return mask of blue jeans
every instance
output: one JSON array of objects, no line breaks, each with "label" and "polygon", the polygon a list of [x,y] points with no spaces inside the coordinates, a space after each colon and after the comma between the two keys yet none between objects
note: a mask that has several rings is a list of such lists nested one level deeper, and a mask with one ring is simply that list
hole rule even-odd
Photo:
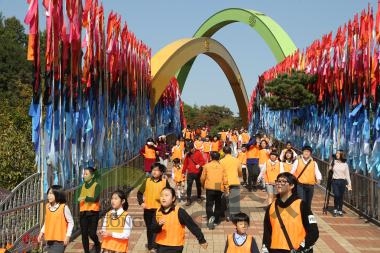
[{"label": "blue jeans", "polygon": [[48,253],[63,253],[65,251],[65,247],[63,243],[64,242],[52,241],[48,241],[47,244],[46,249]]},{"label": "blue jeans", "polygon": [[343,202],[343,198],[346,186],[346,180],[344,179],[333,179],[332,182],[332,186],[334,197],[334,209],[340,211],[342,211]]},{"label": "blue jeans", "polygon": [[297,184],[297,193],[299,198],[302,199],[309,208],[310,209],[311,209],[311,205],[314,191],[314,185]]}]

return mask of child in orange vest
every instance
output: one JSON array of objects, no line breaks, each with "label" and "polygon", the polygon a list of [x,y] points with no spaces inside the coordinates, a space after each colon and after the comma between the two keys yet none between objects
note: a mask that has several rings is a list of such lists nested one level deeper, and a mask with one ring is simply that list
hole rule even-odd
[{"label": "child in orange vest", "polygon": [[263,178],[266,186],[266,190],[268,195],[267,200],[269,206],[272,202],[273,202],[275,193],[276,193],[275,188],[275,181],[279,173],[283,172],[283,167],[282,167],[280,162],[278,159],[278,155],[276,152],[272,151],[270,154],[269,160],[265,163],[259,176],[258,179],[259,180]]},{"label": "child in orange vest", "polygon": [[112,209],[106,213],[103,223],[100,235],[103,237],[101,248],[102,247],[104,253],[123,252],[123,253],[128,251],[128,242],[129,238],[132,228],[132,219],[128,213],[128,203],[126,198],[126,194],[121,190],[117,190],[112,193],[111,201],[111,205]]},{"label": "child in orange vest", "polygon": [[163,178],[163,174],[167,168],[165,166],[159,163],[153,163],[151,169],[151,177],[145,179],[142,184],[137,194],[137,199],[139,204],[144,210],[144,220],[146,227],[147,232],[148,250],[153,252],[155,247],[154,244],[154,237],[155,235],[151,229],[151,225],[155,215],[156,211],[160,206],[160,193],[162,189],[169,186],[169,184],[167,180]]},{"label": "child in orange vest", "polygon": [[172,173],[172,177],[174,181],[176,186],[177,196],[178,200],[181,200],[181,194],[183,194],[184,193],[185,179],[184,175],[182,173],[182,167],[180,163],[180,159],[176,158],[173,161]]},{"label": "child in orange vest", "polygon": [[249,215],[241,212],[234,215],[233,221],[232,221],[237,231],[227,236],[227,239],[224,253],[258,253],[260,252],[254,238],[246,233],[250,223]]},{"label": "child in orange vest", "polygon": [[247,145],[243,144],[240,151],[239,150],[238,155],[237,157],[240,161],[242,165],[242,173],[243,181],[240,185],[247,186],[247,159],[246,146]]},{"label": "child in orange vest", "polygon": [[206,249],[208,245],[201,230],[193,220],[191,216],[182,208],[175,205],[176,198],[174,189],[170,187],[165,187],[161,192],[160,198],[161,206],[156,212],[156,216],[153,220],[152,228],[157,234],[155,241],[157,245],[158,253],[179,252],[183,251],[185,240],[185,228],[186,226],[197,239],[202,248]]},{"label": "child in orange vest", "polygon": [[38,237],[38,242],[41,242],[43,237],[47,243],[47,253],[59,253],[64,252],[66,246],[68,245],[74,225],[74,221],[71,213],[69,208],[66,204],[66,197],[64,191],[60,185],[53,185],[48,189],[47,194],[48,203],[46,205],[45,216],[45,220]]}]

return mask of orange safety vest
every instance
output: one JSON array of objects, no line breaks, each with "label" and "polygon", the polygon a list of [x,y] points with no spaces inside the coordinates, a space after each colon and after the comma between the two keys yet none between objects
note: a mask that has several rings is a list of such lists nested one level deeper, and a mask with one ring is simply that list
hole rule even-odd
[{"label": "orange safety vest", "polygon": [[52,211],[48,208],[50,204],[46,204],[45,219],[45,231],[44,236],[46,241],[59,241],[63,242],[66,238],[68,223],[66,220],[64,212],[65,204],[60,204],[56,211]]},{"label": "orange safety vest", "polygon": [[237,158],[241,161],[242,165],[246,165],[247,161],[247,153],[245,152],[240,152],[239,151],[238,156]]},{"label": "orange safety vest", "polygon": [[183,181],[184,181],[184,175],[182,173],[182,168],[180,165],[179,167],[173,166],[174,181],[177,183],[179,183]]},{"label": "orange safety vest", "polygon": [[195,150],[196,149],[202,151],[203,147],[203,142],[202,141],[196,140],[194,143]]},{"label": "orange safety vest", "polygon": [[166,185],[166,179],[162,179],[156,183],[152,178],[148,178],[146,181],[146,185],[145,189],[144,196],[145,209],[158,209],[160,206],[160,194],[162,190]]},{"label": "orange safety vest", "polygon": [[248,133],[242,133],[241,135],[242,139],[242,143],[245,144],[249,142],[250,136]]},{"label": "orange safety vest", "polygon": [[277,177],[280,172],[280,162],[278,161],[274,162],[276,163],[274,164],[273,165],[269,159],[266,163],[265,180],[265,182],[270,184],[274,184]]},{"label": "orange safety vest", "polygon": [[185,148],[185,142],[184,141],[180,141],[180,146],[183,151]]},{"label": "orange safety vest", "polygon": [[172,155],[171,159],[174,160],[176,158],[180,159],[181,161],[182,157],[182,152],[183,148],[182,150],[181,146],[177,146],[177,145],[173,147],[172,150]]},{"label": "orange safety vest", "polygon": [[193,133],[192,132],[187,130],[185,133],[185,139],[193,139]]},{"label": "orange safety vest", "polygon": [[298,165],[296,170],[294,174],[298,179],[298,182],[302,184],[308,184],[312,185],[316,184],[315,169],[315,161],[312,160],[308,166],[299,178],[298,177],[298,176],[302,171],[304,168],[306,164],[304,163],[302,158],[298,158]]},{"label": "orange safety vest", "polygon": [[226,250],[226,253],[250,253],[251,251],[251,246],[253,241],[253,237],[249,235],[247,235],[246,241],[241,245],[240,246],[235,244],[233,237],[233,234],[229,234],[227,237],[227,241],[228,247]]},{"label": "orange safety vest", "polygon": [[205,141],[207,142],[203,142],[203,152],[205,153],[209,153],[211,151],[211,147],[212,145],[210,141]]},{"label": "orange safety vest", "polygon": [[211,144],[211,151],[218,152],[219,152],[219,141],[212,141]]},{"label": "orange safety vest", "polygon": [[185,239],[185,226],[181,224],[178,217],[178,212],[179,208],[177,205],[172,211],[167,214],[165,214],[161,211],[159,209],[156,211],[156,215],[157,223],[162,219],[166,220],[163,226],[162,225],[162,229],[156,236],[156,243],[160,245],[171,246],[183,246]]},{"label": "orange safety vest", "polygon": [[259,164],[265,164],[269,159],[269,154],[267,149],[260,149],[259,152]]},{"label": "orange safety vest", "polygon": [[207,134],[207,130],[201,130],[201,136],[200,134],[201,138],[206,138]]},{"label": "orange safety vest", "polygon": [[[108,237],[103,237],[102,245],[101,248],[117,252],[127,252],[128,250],[128,239],[129,238],[125,239],[114,238],[110,236],[106,236]],[[110,232],[121,233],[123,232],[126,220],[128,213],[125,211],[118,217],[115,219],[111,218],[111,211],[109,211],[106,215],[107,223],[106,228],[106,232]]]},{"label": "orange safety vest", "polygon": [[[99,201],[95,202],[85,202],[85,200],[81,200],[79,204],[80,208],[80,212],[85,211],[99,211],[100,209],[100,203]],[[97,185],[97,182],[94,182],[91,186],[90,188],[86,189],[85,184],[83,184],[81,189],[80,196],[85,198],[86,196],[91,197],[93,198],[95,194],[95,189]]]},{"label": "orange safety vest", "polygon": [[151,148],[147,145],[145,145],[144,153],[144,157],[148,159],[155,159],[156,157],[156,151],[152,148]]},{"label": "orange safety vest", "polygon": [[257,158],[258,160],[259,156],[259,148],[257,144],[255,145],[250,146],[248,150],[247,151],[247,159]]},{"label": "orange safety vest", "polygon": [[220,132],[220,139],[225,142],[227,138],[227,132]]},{"label": "orange safety vest", "polygon": [[[301,204],[301,199],[296,199],[289,207],[285,208],[278,207],[281,217],[287,232],[294,247],[299,247],[300,243],[305,240],[306,233],[305,229],[303,225],[300,206]],[[275,202],[273,202],[270,207],[269,212],[269,217],[271,225],[272,230],[271,237],[271,242],[270,249],[279,249],[290,250],[287,242],[278,220],[275,210]]]},{"label": "orange safety vest", "polygon": [[283,162],[284,173],[285,172],[290,172],[292,169],[293,163]]}]

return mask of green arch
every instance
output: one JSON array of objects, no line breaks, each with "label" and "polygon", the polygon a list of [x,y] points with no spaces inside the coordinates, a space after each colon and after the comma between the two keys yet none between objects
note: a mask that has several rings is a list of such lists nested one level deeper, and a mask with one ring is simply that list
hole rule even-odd
[{"label": "green arch", "polygon": [[[193,37],[195,38],[202,37],[210,37],[223,27],[232,23],[239,22],[247,24],[258,32],[270,49],[278,62],[282,60],[287,56],[293,53],[297,49],[291,38],[289,36],[273,19],[260,12],[253,10],[238,8],[230,8],[219,11],[207,19],[199,28],[195,33]],[[177,74],[176,77],[180,85],[180,89],[182,90],[186,81],[188,75],[195,60],[195,56],[183,66]]]}]

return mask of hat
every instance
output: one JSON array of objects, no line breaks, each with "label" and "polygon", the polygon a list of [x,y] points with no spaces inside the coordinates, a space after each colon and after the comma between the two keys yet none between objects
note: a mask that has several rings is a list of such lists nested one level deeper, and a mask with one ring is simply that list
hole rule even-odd
[{"label": "hat", "polygon": [[307,145],[305,145],[304,147],[303,145],[302,151],[307,150],[311,152],[312,153],[313,151],[312,147]]}]

